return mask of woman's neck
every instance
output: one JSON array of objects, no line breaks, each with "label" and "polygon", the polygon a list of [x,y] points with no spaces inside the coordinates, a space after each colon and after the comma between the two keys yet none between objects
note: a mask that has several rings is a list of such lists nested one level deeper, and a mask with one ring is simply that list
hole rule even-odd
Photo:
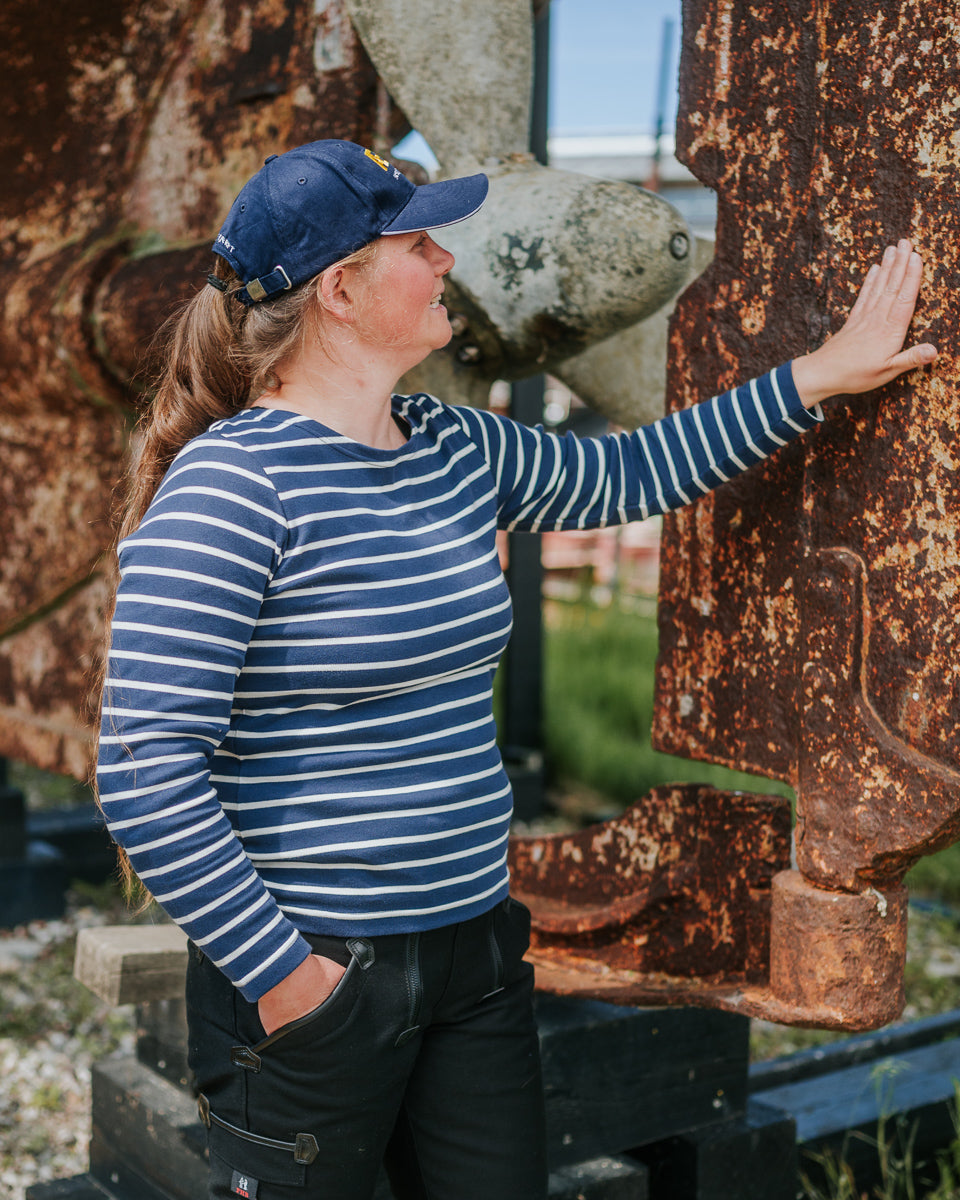
[{"label": "woman's neck", "polygon": [[338,353],[334,356],[314,346],[306,348],[298,357],[281,368],[279,386],[263,394],[253,403],[300,413],[361,444],[380,449],[394,449],[403,445],[407,438],[393,419],[391,399],[396,381],[395,372],[377,363],[375,356],[367,356],[362,363],[360,354]]}]

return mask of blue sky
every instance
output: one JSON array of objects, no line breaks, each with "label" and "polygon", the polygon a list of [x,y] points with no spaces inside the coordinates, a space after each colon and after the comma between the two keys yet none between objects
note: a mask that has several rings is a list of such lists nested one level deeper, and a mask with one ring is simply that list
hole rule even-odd
[{"label": "blue sky", "polygon": [[[551,134],[653,132],[657,110],[659,72],[665,19],[674,22],[664,126],[664,133],[672,134],[675,122],[681,0],[551,0],[550,36],[551,40],[549,128]],[[434,169],[437,164],[416,133],[399,145],[397,152]]]},{"label": "blue sky", "polygon": [[676,87],[680,26],[680,0],[551,0],[550,129],[553,134],[606,131],[652,132],[655,120],[663,25],[665,18],[674,20],[670,73],[669,102],[665,131],[672,132],[676,113]]}]

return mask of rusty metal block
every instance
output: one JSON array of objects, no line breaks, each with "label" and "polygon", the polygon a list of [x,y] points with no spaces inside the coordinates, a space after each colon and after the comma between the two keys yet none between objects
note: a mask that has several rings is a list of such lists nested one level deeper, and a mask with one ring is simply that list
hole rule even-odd
[{"label": "rusty metal block", "polygon": [[[655,744],[665,751],[756,771],[788,781],[797,788],[797,862],[812,896],[821,897],[816,934],[825,958],[837,953],[862,991],[835,1008],[839,1025],[890,1020],[903,1000],[895,964],[904,940],[906,915],[899,884],[912,862],[960,837],[960,670],[956,546],[960,544],[957,367],[951,348],[960,320],[956,289],[946,284],[957,245],[953,147],[957,85],[957,12],[916,0],[810,5],[688,0],[685,10],[680,154],[719,195],[715,265],[680,301],[671,342],[671,401],[674,407],[817,345],[842,319],[868,266],[886,243],[909,235],[926,259],[926,280],[914,327],[947,351],[932,372],[916,373],[872,396],[832,402],[827,425],[775,461],[666,523],[662,568]],[[827,971],[801,976],[779,964],[767,1015],[814,1024],[832,994]],[[801,905],[774,907],[773,944],[796,947],[802,937]],[[876,888],[887,898],[882,938],[874,937]]]},{"label": "rusty metal block", "polygon": [[697,784],[655,789],[618,818],[577,833],[511,839],[511,891],[532,909],[532,955],[541,988],[578,993],[629,1003],[708,1002],[711,994],[767,978],[771,878],[789,866],[790,803],[778,797],[728,793]]},{"label": "rusty metal block", "polygon": [[773,880],[768,1014],[789,1018],[788,1004],[808,1022],[847,1028],[867,1028],[893,1021],[904,1008],[903,975],[906,953],[906,890],[901,884],[884,892],[870,888],[858,893],[818,888],[797,871],[785,871]]},{"label": "rusty metal block", "polygon": [[[661,872],[646,895],[617,868],[588,894],[564,847],[594,847],[600,832],[541,851],[554,876],[534,899],[535,957],[545,985],[614,998],[689,1000],[790,1023],[860,1029],[886,1023],[901,1011],[906,922],[904,872],[921,856],[960,838],[960,617],[957,548],[960,543],[960,412],[955,355],[960,303],[949,278],[958,242],[954,186],[958,13],[917,0],[874,0],[813,5],[807,0],[685,0],[678,154],[719,195],[715,262],[680,298],[670,330],[669,406],[679,408],[818,345],[843,320],[867,267],[890,241],[909,235],[927,260],[927,278],[914,328],[945,351],[933,371],[916,373],[871,396],[832,401],[827,425],[766,464],[664,522],[659,612],[660,638],[653,742],[660,750],[784,779],[797,789],[796,870],[773,882],[770,974],[732,989],[704,979],[692,992],[658,977],[652,944],[673,945],[653,917],[661,884],[684,896],[682,872]],[[678,812],[672,836],[686,848],[681,822],[698,818]]]}]

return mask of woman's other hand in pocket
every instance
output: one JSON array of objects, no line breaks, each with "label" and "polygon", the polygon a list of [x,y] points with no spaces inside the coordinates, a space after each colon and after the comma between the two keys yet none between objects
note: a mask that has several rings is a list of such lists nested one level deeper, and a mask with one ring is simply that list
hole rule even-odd
[{"label": "woman's other hand in pocket", "polygon": [[259,1017],[266,1035],[270,1036],[277,1029],[306,1015],[320,1006],[333,992],[346,970],[344,966],[328,958],[311,954],[289,975],[262,996],[258,1002]]}]

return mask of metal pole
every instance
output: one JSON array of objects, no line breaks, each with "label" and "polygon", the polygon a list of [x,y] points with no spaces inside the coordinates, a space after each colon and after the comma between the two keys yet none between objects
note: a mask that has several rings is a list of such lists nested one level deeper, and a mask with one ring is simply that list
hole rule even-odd
[{"label": "metal pole", "polygon": [[646,185],[649,191],[658,191],[660,186],[660,166],[662,154],[661,144],[662,140],[668,89],[670,85],[670,67],[675,23],[672,18],[665,18],[663,22],[655,121],[654,142],[650,177]]},{"label": "metal pole", "polygon": [[[509,535],[509,563],[506,574],[514,606],[514,628],[511,642],[501,667],[503,688],[502,751],[514,793],[514,812],[521,820],[529,820],[543,812],[542,697],[542,632],[541,591],[542,575],[539,535],[524,533]],[[547,163],[549,26],[549,4],[534,20],[534,64],[530,143],[531,151],[540,163]],[[544,379],[542,375],[514,382],[511,386],[510,416],[525,424],[539,424],[543,414]]]}]

